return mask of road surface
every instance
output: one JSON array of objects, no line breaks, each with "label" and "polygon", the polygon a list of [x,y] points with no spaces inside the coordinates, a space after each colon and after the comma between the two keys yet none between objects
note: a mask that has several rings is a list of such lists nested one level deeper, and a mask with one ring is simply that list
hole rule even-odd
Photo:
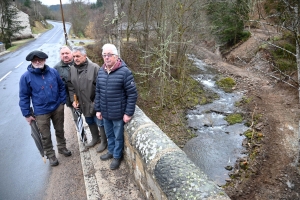
[{"label": "road surface", "polygon": [[[45,198],[45,192],[51,182],[51,177],[54,169],[49,164],[48,159],[46,165],[42,160],[40,155],[30,134],[30,127],[22,115],[18,105],[19,101],[19,80],[21,76],[26,70],[30,63],[24,59],[32,50],[40,50],[46,53],[50,57],[45,62],[52,68],[59,60],[59,47],[65,43],[62,23],[56,22],[51,22],[54,28],[46,32],[16,51],[0,56],[0,97],[1,101],[0,106],[0,178],[0,199],[7,200],[25,199],[38,200]],[[66,24],[67,31],[71,26]],[[54,137],[52,141],[56,142]],[[58,171],[59,168],[54,170]],[[73,160],[75,158],[69,158]]]}]

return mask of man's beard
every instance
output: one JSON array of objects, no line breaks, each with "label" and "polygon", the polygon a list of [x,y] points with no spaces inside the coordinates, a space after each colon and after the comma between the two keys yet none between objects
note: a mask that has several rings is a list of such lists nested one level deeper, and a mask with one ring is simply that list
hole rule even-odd
[{"label": "man's beard", "polygon": [[39,64],[35,63],[32,63],[32,65],[34,68],[38,68],[43,69],[44,67],[44,63],[37,63]]}]

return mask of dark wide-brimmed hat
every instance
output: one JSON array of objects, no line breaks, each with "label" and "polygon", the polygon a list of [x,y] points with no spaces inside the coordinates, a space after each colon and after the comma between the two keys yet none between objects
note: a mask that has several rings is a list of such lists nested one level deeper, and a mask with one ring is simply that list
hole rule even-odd
[{"label": "dark wide-brimmed hat", "polygon": [[29,61],[33,60],[33,59],[35,56],[41,59],[47,59],[48,57],[48,55],[41,51],[36,51],[38,50],[34,51],[33,51],[27,55],[26,60]]}]

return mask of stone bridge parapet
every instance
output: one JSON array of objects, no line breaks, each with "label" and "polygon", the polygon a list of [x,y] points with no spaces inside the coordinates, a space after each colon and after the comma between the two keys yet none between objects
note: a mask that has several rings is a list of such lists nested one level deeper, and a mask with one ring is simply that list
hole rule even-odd
[{"label": "stone bridge parapet", "polygon": [[230,199],[223,190],[223,189],[219,187],[202,172],[173,141],[171,141],[165,133],[161,131],[159,127],[146,116],[141,109],[137,105],[135,113],[131,121],[125,125],[125,160],[130,169],[133,173],[136,181],[141,190],[148,199],[163,200],[169,199],[171,200],[184,199],[189,200],[193,199],[214,200],[228,200]]}]

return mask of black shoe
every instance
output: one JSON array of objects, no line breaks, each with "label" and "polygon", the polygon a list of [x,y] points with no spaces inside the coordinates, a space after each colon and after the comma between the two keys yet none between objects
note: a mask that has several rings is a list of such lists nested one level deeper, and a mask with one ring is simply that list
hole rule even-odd
[{"label": "black shoe", "polygon": [[101,160],[106,161],[104,160],[108,160],[112,158],[113,158],[113,154],[112,154],[108,152],[107,153],[101,156],[100,157]]},{"label": "black shoe", "polygon": [[71,150],[70,152],[67,148],[63,148],[58,150],[59,153],[65,155],[63,156],[67,157],[72,155]]},{"label": "black shoe", "polygon": [[49,161],[51,166],[57,166],[59,163],[56,157],[57,156],[53,156],[49,158]]},{"label": "black shoe", "polygon": [[110,169],[113,170],[117,169],[117,167],[118,169],[121,163],[121,159],[120,158],[118,159],[119,158],[114,158],[110,165]]}]

